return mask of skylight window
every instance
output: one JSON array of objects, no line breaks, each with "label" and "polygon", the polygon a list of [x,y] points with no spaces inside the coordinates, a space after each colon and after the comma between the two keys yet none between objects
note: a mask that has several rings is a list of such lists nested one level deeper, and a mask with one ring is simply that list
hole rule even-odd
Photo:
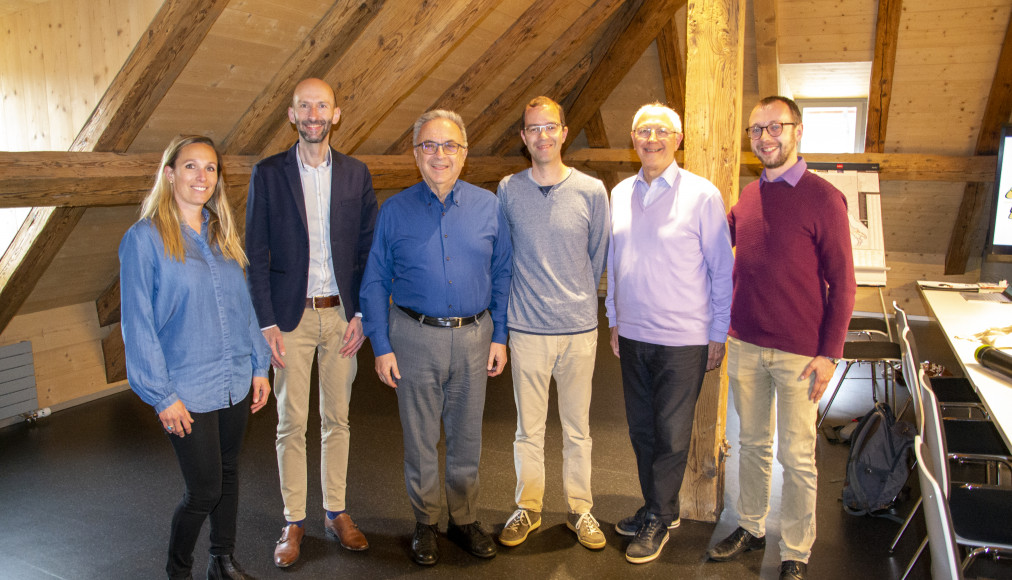
[{"label": "skylight window", "polygon": [[864,151],[866,121],[867,99],[798,99],[797,103],[802,112],[804,130],[800,147],[801,153],[860,153]]}]

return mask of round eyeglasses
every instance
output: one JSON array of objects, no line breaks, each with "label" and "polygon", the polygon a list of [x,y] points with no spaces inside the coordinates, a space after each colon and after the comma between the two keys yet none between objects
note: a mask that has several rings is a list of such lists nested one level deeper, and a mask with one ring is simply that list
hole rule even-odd
[{"label": "round eyeglasses", "polygon": [[798,125],[798,123],[790,122],[785,123],[777,122],[772,122],[765,126],[763,126],[756,124],[746,128],[746,134],[753,140],[761,139],[764,128],[769,135],[769,136],[774,138],[781,135],[785,126],[792,125]]},{"label": "round eyeglasses", "polygon": [[421,148],[424,153],[430,155],[436,154],[440,146],[446,155],[454,155],[461,149],[466,149],[466,146],[457,143],[453,141],[448,141],[441,143],[433,141],[423,141],[423,142],[415,145],[414,148]]}]

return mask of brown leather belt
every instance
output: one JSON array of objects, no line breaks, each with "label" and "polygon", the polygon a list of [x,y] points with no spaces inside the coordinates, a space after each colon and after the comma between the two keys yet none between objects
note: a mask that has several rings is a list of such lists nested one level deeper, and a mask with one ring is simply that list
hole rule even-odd
[{"label": "brown leather belt", "polygon": [[410,317],[426,325],[447,328],[458,328],[469,325],[477,321],[487,312],[483,311],[473,316],[467,317],[431,317],[423,315],[403,306],[396,306]]},{"label": "brown leather belt", "polygon": [[332,308],[340,305],[340,295],[334,295],[332,296],[316,296],[306,299],[306,308],[311,308],[315,310]]}]

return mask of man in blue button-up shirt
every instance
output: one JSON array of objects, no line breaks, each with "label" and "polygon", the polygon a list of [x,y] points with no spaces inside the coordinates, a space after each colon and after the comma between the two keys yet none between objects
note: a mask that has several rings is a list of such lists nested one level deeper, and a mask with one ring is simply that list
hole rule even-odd
[{"label": "man in blue button-up shirt", "polygon": [[364,329],[374,348],[377,374],[384,383],[396,389],[404,436],[405,480],[417,522],[411,549],[415,562],[431,566],[439,559],[435,531],[441,512],[437,447],[442,417],[446,435],[445,487],[450,518],[449,537],[473,555],[487,559],[495,555],[495,545],[476,519],[482,417],[487,377],[500,375],[506,363],[506,311],[510,285],[512,248],[508,229],[494,194],[457,179],[466,157],[467,142],[463,121],[455,112],[436,110],[423,114],[414,125],[414,156],[424,181],[390,198],[381,208],[361,290]]}]

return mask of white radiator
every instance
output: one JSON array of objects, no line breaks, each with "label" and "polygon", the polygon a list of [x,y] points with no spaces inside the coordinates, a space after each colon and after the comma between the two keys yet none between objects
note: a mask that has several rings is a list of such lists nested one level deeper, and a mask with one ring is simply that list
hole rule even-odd
[{"label": "white radiator", "polygon": [[38,403],[31,346],[31,342],[25,341],[6,346],[0,347],[0,421],[25,413],[29,413],[39,408]]}]

